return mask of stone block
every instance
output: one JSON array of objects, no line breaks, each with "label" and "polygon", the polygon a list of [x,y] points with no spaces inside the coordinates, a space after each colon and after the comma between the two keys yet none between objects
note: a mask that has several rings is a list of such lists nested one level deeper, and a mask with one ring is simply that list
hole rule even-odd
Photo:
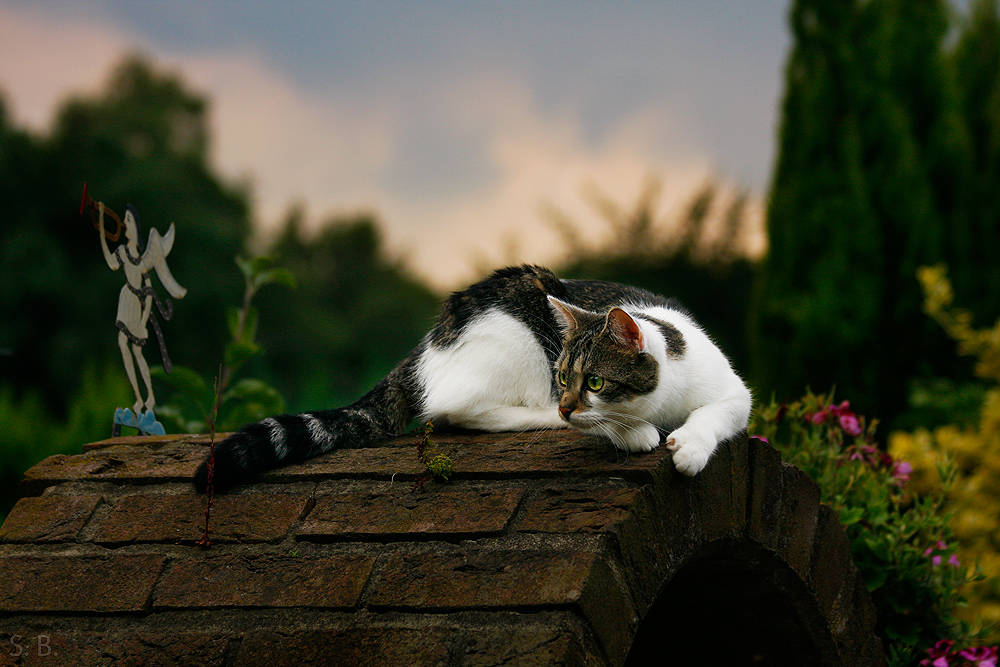
[{"label": "stone block", "polygon": [[54,665],[72,665],[76,667],[165,667],[177,665],[219,666],[224,665],[231,639],[216,634],[193,632],[160,632],[112,633],[82,632],[70,633],[45,631],[47,632],[18,637],[15,643],[3,642],[4,637],[0,632],[0,665],[4,665],[3,658],[5,652],[20,661],[9,664],[27,667],[44,667]]},{"label": "stone block", "polygon": [[0,612],[69,612],[92,613],[135,613],[145,611],[154,586],[163,568],[165,560],[164,556],[116,554],[112,556],[14,556],[0,557]]},{"label": "stone block", "polygon": [[265,608],[303,607],[342,608],[355,607],[371,571],[375,558],[356,554],[338,554],[322,557],[260,555],[225,555],[184,559],[173,563],[164,574],[156,590],[154,610],[232,607]]},{"label": "stone block", "polygon": [[523,494],[523,489],[448,491],[436,491],[418,494],[410,492],[407,485],[401,485],[400,490],[395,492],[355,492],[328,494],[317,498],[315,507],[297,532],[298,539],[325,540],[344,538],[395,539],[437,535],[455,537],[474,537],[500,534],[505,529]]},{"label": "stone block", "polygon": [[[193,494],[178,495],[148,494],[128,495],[111,500],[107,512],[99,512],[86,532],[87,540],[102,544],[122,544],[142,542],[160,542],[174,544],[194,544],[204,536],[206,497]],[[298,494],[239,494],[214,497],[209,526],[212,543],[242,542],[275,542],[288,534],[292,524],[302,516],[310,501],[309,496]]]},{"label": "stone block", "polygon": [[40,495],[45,488],[68,481],[94,481],[136,484],[146,484],[176,482],[190,482],[196,468],[206,454],[204,447],[178,442],[171,442],[155,448],[119,444],[74,455],[56,455],[47,458],[26,471],[20,487],[23,495]]},{"label": "stone block", "polygon": [[374,608],[403,608],[427,611],[462,610],[490,610],[513,608],[575,607],[590,624],[603,647],[615,659],[624,659],[637,619],[626,594],[608,565],[597,555],[584,552],[508,551],[476,551],[463,553],[395,554],[386,558],[378,578],[373,580],[366,602]]},{"label": "stone block", "polygon": [[609,530],[627,518],[639,491],[634,488],[573,488],[569,489],[551,488],[536,493],[527,501],[521,518],[516,528],[522,532],[564,533],[581,532],[600,532]]},{"label": "stone block", "polygon": [[61,494],[48,496],[21,498],[13,508],[0,528],[0,543],[48,543],[65,542],[74,540],[94,511],[101,498],[97,495],[66,496]]},{"label": "stone block", "polygon": [[392,554],[385,557],[378,580],[374,582],[367,603],[377,607],[436,609],[487,609],[574,604],[580,599],[588,576],[597,558],[595,554],[576,552],[498,551],[485,550],[471,552]]},{"label": "stone block", "polygon": [[245,635],[235,659],[232,663],[234,667],[299,667],[303,665],[340,665],[355,667],[437,667],[449,664],[448,657],[454,630],[442,628],[415,628],[357,627],[342,629],[302,630],[295,632],[264,630],[250,632]]}]

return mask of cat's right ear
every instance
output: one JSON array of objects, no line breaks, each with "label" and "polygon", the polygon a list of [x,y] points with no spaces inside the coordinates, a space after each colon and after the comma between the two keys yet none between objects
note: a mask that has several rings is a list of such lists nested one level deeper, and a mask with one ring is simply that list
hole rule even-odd
[{"label": "cat's right ear", "polygon": [[591,314],[585,311],[548,294],[548,300],[556,319],[562,331],[563,335],[567,337],[571,335],[579,328],[582,317]]}]

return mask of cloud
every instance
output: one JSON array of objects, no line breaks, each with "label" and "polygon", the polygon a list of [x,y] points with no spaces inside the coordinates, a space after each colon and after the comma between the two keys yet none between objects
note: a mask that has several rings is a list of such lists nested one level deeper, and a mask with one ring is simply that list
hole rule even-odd
[{"label": "cloud", "polygon": [[0,6],[0,86],[14,121],[36,131],[49,130],[54,112],[69,93],[91,94],[96,92],[107,76],[109,68],[122,53],[133,47],[112,26],[96,23],[81,23],[71,17]]},{"label": "cloud", "polygon": [[476,277],[481,269],[512,261],[553,262],[564,253],[558,234],[544,221],[543,208],[553,206],[577,223],[584,238],[595,239],[608,230],[583,193],[593,183],[613,201],[633,206],[650,177],[664,182],[659,211],[675,209],[712,174],[707,156],[691,138],[696,132],[666,103],[647,103],[605,120],[598,133],[572,100],[553,105],[529,74],[478,61],[440,71],[415,71],[408,81],[391,76],[385,87],[338,88],[300,85],[261,54],[240,45],[212,51],[153,49],[119,26],[88,16],[66,16],[0,7],[0,78],[16,120],[38,130],[48,127],[54,109],[70,93],[95,93],[124,51],[145,51],[158,66],[179,72],[187,83],[210,100],[214,163],[225,179],[251,181],[258,227],[273,230],[291,204],[304,203],[313,226],[332,215],[364,210],[379,214],[391,249],[422,277],[443,289]]}]

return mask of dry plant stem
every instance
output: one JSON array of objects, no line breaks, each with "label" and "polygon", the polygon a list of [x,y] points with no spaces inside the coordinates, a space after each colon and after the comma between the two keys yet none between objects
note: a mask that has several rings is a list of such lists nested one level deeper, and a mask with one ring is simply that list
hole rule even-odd
[{"label": "dry plant stem", "polygon": [[[201,547],[208,548],[212,545],[209,535],[210,519],[210,514],[213,503],[214,491],[214,484],[213,484],[215,460],[215,424],[220,404],[221,396],[220,386],[221,380],[217,375],[215,387],[215,401],[210,422],[210,453],[208,465],[207,484],[206,492],[207,498],[207,502],[205,510],[205,524],[203,536],[196,544]],[[222,372],[222,367],[220,364],[220,377]]]}]

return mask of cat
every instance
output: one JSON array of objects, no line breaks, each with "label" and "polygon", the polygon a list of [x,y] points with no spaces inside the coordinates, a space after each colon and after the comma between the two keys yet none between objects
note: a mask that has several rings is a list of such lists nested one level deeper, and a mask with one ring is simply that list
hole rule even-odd
[{"label": "cat", "polygon": [[[481,281],[451,295],[443,305],[435,326],[408,356],[366,394],[348,407],[271,417],[236,432],[216,446],[213,487],[222,491],[242,482],[255,473],[314,457],[338,448],[371,446],[403,432],[414,419],[484,431],[519,431],[570,427],[611,442],[616,448],[631,452],[651,451],[662,443],[671,451],[674,467],[685,476],[702,471],[718,444],[747,428],[752,395],[722,352],[677,302],[638,288],[602,281],[561,280],[546,268],[524,265],[500,269]],[[207,487],[208,459],[197,469],[193,483],[203,493]]]}]

